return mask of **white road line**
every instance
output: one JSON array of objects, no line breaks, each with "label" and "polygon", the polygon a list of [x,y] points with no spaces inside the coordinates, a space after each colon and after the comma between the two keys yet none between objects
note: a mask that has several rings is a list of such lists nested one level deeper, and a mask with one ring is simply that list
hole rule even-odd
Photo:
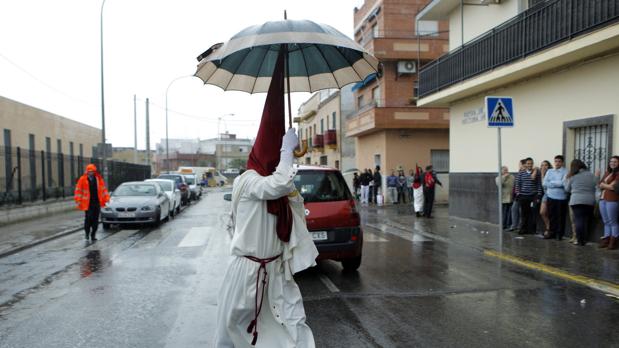
[{"label": "white road line", "polygon": [[211,232],[212,228],[210,227],[192,227],[190,230],[177,246],[180,247],[194,247],[201,246],[205,245]]},{"label": "white road line", "polygon": [[366,242],[389,242],[389,240],[382,237],[376,235],[376,234],[365,231],[363,241]]},{"label": "white road line", "polygon": [[322,273],[319,277],[319,278],[322,282],[328,289],[330,292],[335,293],[340,292],[339,288],[325,275],[323,274]]}]

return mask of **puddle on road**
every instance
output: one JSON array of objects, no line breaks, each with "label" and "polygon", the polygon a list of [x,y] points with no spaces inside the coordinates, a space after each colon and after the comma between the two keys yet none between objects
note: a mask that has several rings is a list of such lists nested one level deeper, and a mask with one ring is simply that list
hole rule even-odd
[{"label": "puddle on road", "polygon": [[103,265],[101,254],[100,250],[89,250],[84,257],[80,258],[80,276],[83,278],[89,277],[94,273],[102,269]]}]

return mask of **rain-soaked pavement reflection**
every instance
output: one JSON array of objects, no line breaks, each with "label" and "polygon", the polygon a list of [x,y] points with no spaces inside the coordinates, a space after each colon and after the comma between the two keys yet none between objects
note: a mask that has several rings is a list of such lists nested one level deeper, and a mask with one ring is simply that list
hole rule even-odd
[{"label": "rain-soaked pavement reflection", "polygon": [[84,257],[80,259],[80,274],[83,278],[91,276],[95,272],[99,271],[103,267],[103,263],[100,250],[89,250]]},{"label": "rain-soaked pavement reflection", "polygon": [[[326,261],[295,276],[304,296],[308,324],[313,330],[318,347],[608,347],[619,346],[614,322],[619,324],[619,301],[600,292],[493,259],[467,244],[462,229],[450,227],[451,222],[437,223],[412,218],[408,206],[387,210],[371,206],[361,210],[365,236],[362,266],[357,272],[343,272],[340,262]],[[107,232],[95,243],[84,244],[80,233],[0,259],[0,347],[209,347],[214,333],[218,289],[228,260],[228,205],[219,191],[209,193],[205,198],[159,228],[133,228]],[[616,276],[615,265],[609,264],[599,271],[609,277]],[[473,237],[485,241],[487,235],[474,231]]]}]

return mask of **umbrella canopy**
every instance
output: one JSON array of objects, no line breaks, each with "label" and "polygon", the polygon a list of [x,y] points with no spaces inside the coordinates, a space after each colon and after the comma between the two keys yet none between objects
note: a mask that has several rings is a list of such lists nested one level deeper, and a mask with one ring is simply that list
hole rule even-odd
[{"label": "umbrella canopy", "polygon": [[267,92],[275,66],[279,51],[284,48],[287,52],[290,92],[311,92],[331,88],[339,88],[354,82],[362,81],[369,75],[376,72],[378,68],[378,60],[349,38],[332,27],[307,20],[284,20],[270,22],[246,28],[231,38],[229,42],[215,45],[198,57],[199,63],[195,76],[201,78],[205,83],[218,86],[225,90],[234,90],[252,93]]}]

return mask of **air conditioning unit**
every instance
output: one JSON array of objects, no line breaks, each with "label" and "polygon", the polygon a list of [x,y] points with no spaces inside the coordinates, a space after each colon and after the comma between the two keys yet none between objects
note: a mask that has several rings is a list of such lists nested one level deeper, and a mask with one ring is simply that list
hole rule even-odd
[{"label": "air conditioning unit", "polygon": [[414,61],[399,61],[398,64],[398,68],[397,70],[398,74],[411,74],[416,73],[416,62]]}]

